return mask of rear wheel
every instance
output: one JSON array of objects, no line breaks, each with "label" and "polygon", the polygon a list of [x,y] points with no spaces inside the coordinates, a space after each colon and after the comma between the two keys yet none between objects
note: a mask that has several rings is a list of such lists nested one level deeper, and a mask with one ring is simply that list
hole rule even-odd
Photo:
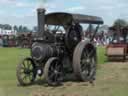
[{"label": "rear wheel", "polygon": [[85,81],[95,80],[96,70],[96,49],[91,43],[87,43],[84,41],[83,43],[83,41],[79,43],[76,48],[74,53],[73,60],[73,66],[76,77],[80,80]]},{"label": "rear wheel", "polygon": [[36,74],[35,67],[34,63],[31,58],[27,58],[23,59],[21,63],[17,66],[17,71],[16,69],[17,73],[16,76],[17,74],[17,78],[21,86],[22,85],[23,86],[32,84],[34,81],[36,77]]},{"label": "rear wheel", "polygon": [[62,72],[63,74],[62,69],[62,65],[58,59],[59,58],[53,57],[51,58],[47,61],[45,66],[44,69],[44,77],[49,85],[52,86],[56,86],[60,85],[63,79],[62,78]]}]

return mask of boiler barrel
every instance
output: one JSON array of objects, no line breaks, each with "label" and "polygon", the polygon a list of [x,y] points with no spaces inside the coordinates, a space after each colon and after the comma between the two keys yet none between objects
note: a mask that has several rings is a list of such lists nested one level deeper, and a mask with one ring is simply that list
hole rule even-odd
[{"label": "boiler barrel", "polygon": [[59,49],[54,46],[53,46],[46,44],[44,44],[36,43],[32,45],[31,54],[33,58],[34,59],[38,61],[42,61],[47,59],[48,58],[56,56],[58,56],[60,53]]}]

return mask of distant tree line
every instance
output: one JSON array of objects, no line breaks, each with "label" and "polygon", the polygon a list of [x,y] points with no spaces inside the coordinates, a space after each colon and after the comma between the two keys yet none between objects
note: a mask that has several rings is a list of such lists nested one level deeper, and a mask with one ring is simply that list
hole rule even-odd
[{"label": "distant tree line", "polygon": [[13,26],[9,24],[0,24],[0,28],[4,30],[12,30],[13,29],[17,31],[18,32],[36,32],[37,31],[37,27],[35,26],[34,25],[33,29],[29,29],[27,26],[19,25],[20,26],[16,25]]},{"label": "distant tree line", "polygon": [[12,26],[8,24],[0,24],[0,27],[1,29],[10,30],[12,29]]},{"label": "distant tree line", "polygon": [[15,30],[18,32],[30,32],[33,31],[28,28],[28,27],[20,25],[21,26],[14,25],[13,28]]},{"label": "distant tree line", "polygon": [[128,22],[126,20],[122,19],[119,19],[115,20],[115,21],[113,25],[114,27],[119,28],[124,27],[128,27]]}]

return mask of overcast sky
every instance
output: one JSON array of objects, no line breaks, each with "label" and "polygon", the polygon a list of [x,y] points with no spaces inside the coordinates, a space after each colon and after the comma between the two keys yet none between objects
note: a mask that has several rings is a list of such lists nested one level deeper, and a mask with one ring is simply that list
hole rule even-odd
[{"label": "overcast sky", "polygon": [[[90,15],[101,16],[103,19],[105,23],[105,24],[112,25],[114,20],[118,18],[125,19],[128,21],[128,0],[48,0],[45,4],[45,6],[47,10],[47,12],[53,12],[60,11],[67,12],[78,13]],[[36,8],[38,8],[40,6],[39,1],[42,1],[40,0],[0,0],[0,23],[6,24],[4,23],[10,24],[25,25],[29,27],[31,27],[37,25],[36,14]]]}]

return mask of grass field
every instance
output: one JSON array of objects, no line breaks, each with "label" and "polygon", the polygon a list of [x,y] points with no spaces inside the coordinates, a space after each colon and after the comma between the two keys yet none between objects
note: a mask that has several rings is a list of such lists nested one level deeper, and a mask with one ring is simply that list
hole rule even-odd
[{"label": "grass field", "polygon": [[24,57],[29,56],[29,50],[25,49],[15,48],[0,48],[0,96],[44,96],[40,94],[48,94],[46,93],[52,94],[56,94],[53,96],[60,96],[60,94],[70,94],[66,96],[72,96],[72,94],[77,94],[74,96],[128,96],[128,68],[127,63],[119,64],[113,64],[115,63],[110,64],[105,62],[106,60],[104,55],[105,49],[102,47],[98,47],[98,66],[97,79],[94,86],[85,82],[76,82],[68,81],[70,82],[65,82],[63,86],[57,87],[49,87],[42,84],[41,85],[35,84],[31,86],[26,87],[22,87],[17,85],[18,83],[16,77],[16,66],[20,60],[20,59]]}]

